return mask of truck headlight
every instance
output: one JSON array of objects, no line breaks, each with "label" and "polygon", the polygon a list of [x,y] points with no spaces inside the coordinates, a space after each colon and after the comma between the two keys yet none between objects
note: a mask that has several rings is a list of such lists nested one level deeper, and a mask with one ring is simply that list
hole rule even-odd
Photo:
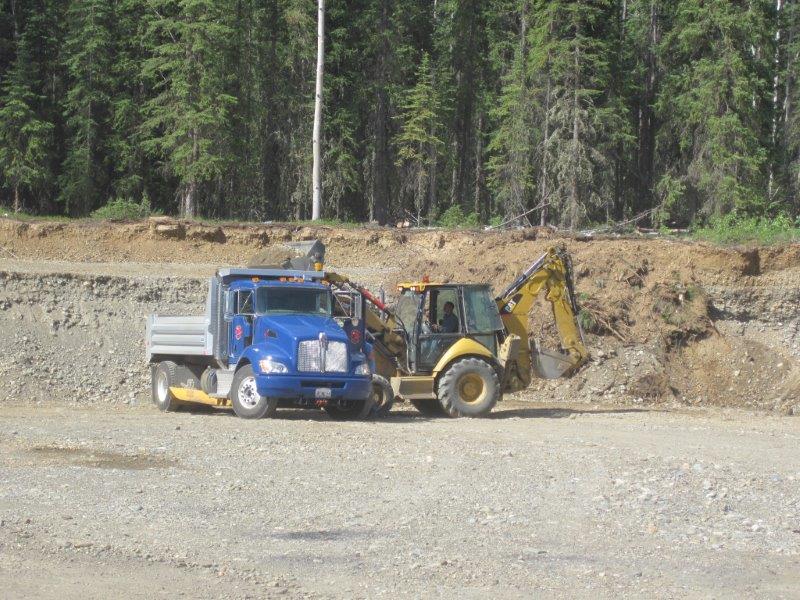
[{"label": "truck headlight", "polygon": [[367,376],[371,375],[371,370],[369,365],[366,361],[358,365],[355,370],[355,375]]},{"label": "truck headlight", "polygon": [[289,371],[286,365],[280,362],[274,360],[268,357],[259,361],[259,366],[261,371],[266,374],[275,373],[285,373]]}]

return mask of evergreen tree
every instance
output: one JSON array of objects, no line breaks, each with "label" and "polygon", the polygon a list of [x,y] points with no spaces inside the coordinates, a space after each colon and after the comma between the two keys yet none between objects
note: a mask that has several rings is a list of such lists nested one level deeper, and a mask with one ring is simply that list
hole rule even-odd
[{"label": "evergreen tree", "polygon": [[417,220],[429,216],[430,204],[430,181],[432,174],[431,170],[444,146],[439,136],[439,103],[431,83],[431,66],[428,54],[424,52],[417,72],[417,83],[409,92],[401,108],[400,117],[403,129],[396,139],[398,159],[397,164],[403,169],[403,187],[407,194],[412,198]]},{"label": "evergreen tree", "polygon": [[72,0],[67,15],[67,34],[65,44],[65,65],[69,80],[64,105],[68,137],[67,154],[59,180],[61,200],[69,214],[79,214],[88,212],[105,202],[109,193],[111,169],[109,151],[112,90],[113,40],[112,27],[114,16],[110,3],[105,0]]},{"label": "evergreen tree", "polygon": [[[53,120],[52,97],[47,96],[45,87],[53,58],[57,32],[53,24],[58,14],[56,5],[41,1],[28,4],[25,11],[17,4],[14,15],[15,23],[16,56],[7,78],[3,83],[0,99],[0,167],[3,178],[12,193],[14,211],[22,210],[24,194],[36,197],[45,194],[52,176],[52,167],[56,151],[54,140],[55,125]],[[43,202],[35,201],[29,208],[36,210]]]},{"label": "evergreen tree", "polygon": [[226,173],[231,161],[228,133],[230,111],[237,100],[226,92],[227,75],[221,57],[233,33],[227,22],[232,12],[228,2],[213,0],[152,0],[149,4],[153,12],[148,17],[147,35],[155,42],[151,57],[144,62],[142,75],[151,81],[155,94],[145,105],[145,129],[148,136],[143,142],[146,149],[163,158],[167,171],[179,178],[180,214],[195,217],[201,187]]},{"label": "evergreen tree", "polygon": [[608,43],[598,35],[599,26],[610,18],[611,3],[607,1],[589,2],[584,0],[565,2],[538,2],[534,6],[534,22],[531,30],[532,66],[535,78],[547,80],[546,88],[549,96],[546,113],[549,133],[544,143],[543,154],[545,166],[540,176],[552,182],[548,200],[561,224],[573,229],[588,217],[589,211],[602,205],[597,179],[603,176],[608,160],[598,148],[598,140],[607,139],[608,110],[601,105],[602,96],[609,84],[608,61]]},{"label": "evergreen tree", "polygon": [[53,125],[38,118],[32,107],[36,104],[36,97],[27,87],[19,69],[14,69],[3,90],[4,97],[0,109],[0,167],[13,192],[13,210],[18,213],[22,208],[22,198],[23,190],[35,191],[45,183],[49,176],[48,160],[51,152]]},{"label": "evergreen tree", "polygon": [[656,103],[658,114],[665,125],[659,130],[657,154],[666,158],[659,187],[667,204],[665,210],[686,220],[698,209],[706,216],[718,216],[735,209],[757,211],[764,208],[766,185],[766,151],[764,145],[763,117],[758,109],[768,103],[769,86],[764,78],[759,77],[759,63],[772,54],[756,51],[768,45],[764,40],[772,34],[764,21],[772,2],[765,0],[745,2],[682,0],[676,4],[671,30],[663,37],[660,53],[668,71]]},{"label": "evergreen tree", "polygon": [[497,103],[489,112],[495,124],[488,148],[490,156],[488,163],[489,183],[499,211],[510,217],[523,214],[529,203],[533,185],[534,129],[534,98],[529,76],[528,17],[528,0],[520,2],[518,39],[511,61],[511,67],[503,77],[503,84]]},{"label": "evergreen tree", "polygon": [[140,0],[118,0],[115,5],[113,29],[115,35],[112,41],[114,60],[110,67],[111,91],[109,110],[109,131],[106,143],[109,152],[110,196],[138,201],[148,195],[148,187],[154,196],[159,196],[160,180],[148,163],[143,146],[142,124],[143,120],[142,107],[149,91],[143,84],[140,71],[142,62],[147,58],[145,27],[146,4]]}]

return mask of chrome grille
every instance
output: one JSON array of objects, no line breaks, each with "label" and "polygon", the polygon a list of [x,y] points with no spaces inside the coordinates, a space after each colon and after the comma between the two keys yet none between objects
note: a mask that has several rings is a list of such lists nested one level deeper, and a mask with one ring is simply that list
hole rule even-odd
[{"label": "chrome grille", "polygon": [[329,342],[325,358],[324,370],[327,372],[347,372],[348,361],[347,358],[347,345],[342,342]]},{"label": "chrome grille", "polygon": [[347,344],[343,342],[332,341],[325,344],[317,340],[300,341],[298,352],[297,370],[301,372],[347,372],[348,366]]}]

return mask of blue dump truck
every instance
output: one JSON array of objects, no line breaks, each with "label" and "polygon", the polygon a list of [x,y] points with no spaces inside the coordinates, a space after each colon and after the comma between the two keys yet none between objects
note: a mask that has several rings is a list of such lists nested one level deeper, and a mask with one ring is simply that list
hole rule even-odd
[{"label": "blue dump truck", "polygon": [[367,417],[372,409],[372,372],[371,347],[366,338],[364,318],[364,298],[357,292],[334,291],[326,281],[321,261],[325,246],[317,243],[300,262],[274,268],[226,268],[218,270],[210,280],[205,316],[148,316],[146,328],[146,355],[151,368],[153,402],[163,411],[173,410],[184,404],[230,406],[241,418],[259,418],[273,416],[279,407],[323,408],[334,419],[355,419]]}]

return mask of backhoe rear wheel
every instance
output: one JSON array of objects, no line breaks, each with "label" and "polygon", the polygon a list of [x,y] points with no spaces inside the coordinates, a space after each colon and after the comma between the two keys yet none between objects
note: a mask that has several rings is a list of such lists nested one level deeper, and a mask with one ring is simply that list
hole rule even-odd
[{"label": "backhoe rear wheel", "polygon": [[474,358],[464,358],[451,364],[440,378],[438,388],[438,397],[440,405],[446,414],[452,417],[477,417],[486,415],[490,412],[500,398],[501,390],[499,378],[493,366],[485,360]]}]

